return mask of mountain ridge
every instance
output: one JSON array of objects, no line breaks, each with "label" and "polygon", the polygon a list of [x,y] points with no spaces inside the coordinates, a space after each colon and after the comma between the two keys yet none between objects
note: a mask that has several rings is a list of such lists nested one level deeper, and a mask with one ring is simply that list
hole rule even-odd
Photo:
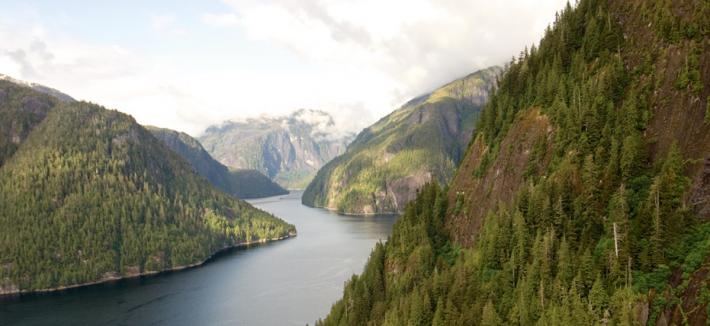
[{"label": "mountain ridge", "polygon": [[16,84],[16,85],[26,87],[44,94],[46,94],[55,98],[62,102],[71,102],[76,101],[74,98],[58,90],[37,83],[20,80],[4,74],[0,73],[0,80],[4,80]]},{"label": "mountain ridge", "polygon": [[232,169],[254,169],[260,171],[285,188],[300,189],[305,187],[320,166],[344,150],[352,137],[347,133],[340,131],[330,115],[324,111],[308,109],[301,109],[284,116],[267,116],[225,121],[220,124],[208,127],[202,135],[197,138],[215,159]]},{"label": "mountain ridge", "polygon": [[706,205],[710,200],[710,66],[709,45],[710,7],[706,1],[687,0],[675,1],[653,0],[615,1],[582,0],[560,12],[539,43],[512,60],[480,118],[475,135],[451,184],[443,189],[434,183],[423,187],[398,220],[388,241],[375,247],[361,275],[353,276],[328,316],[316,325],[597,325],[706,325],[709,319],[710,215]]},{"label": "mountain ridge", "polygon": [[204,149],[198,141],[185,133],[169,129],[150,126],[146,126],[147,129],[174,151],[191,163],[197,173],[204,177],[217,188],[237,197],[243,199],[266,197],[286,194],[289,192],[273,182],[266,176],[255,170],[235,170],[231,171],[225,166],[213,159]]},{"label": "mountain ridge", "polygon": [[473,130],[478,113],[494,86],[496,77],[503,71],[501,67],[491,67],[467,75],[444,85],[427,94],[416,97],[358,134],[345,153],[325,165],[304,192],[303,203],[310,206],[321,207],[347,214],[363,215],[401,212],[407,202],[415,197],[417,189],[433,179],[445,184],[453,175],[454,167],[462,157]]},{"label": "mountain ridge", "polygon": [[1,123],[9,127],[0,131],[0,228],[0,292],[4,294],[68,287],[106,280],[165,271],[201,262],[221,248],[246,243],[296,235],[294,226],[215,189],[193,171],[192,167],[128,115],[90,103],[70,101],[62,102],[53,97],[0,79],[0,111]]}]

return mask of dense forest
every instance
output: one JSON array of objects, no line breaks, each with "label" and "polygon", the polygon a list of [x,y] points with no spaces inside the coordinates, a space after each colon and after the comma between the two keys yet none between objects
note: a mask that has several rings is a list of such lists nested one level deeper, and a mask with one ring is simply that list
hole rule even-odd
[{"label": "dense forest", "polygon": [[241,243],[284,237],[295,231],[293,226],[213,188],[182,159],[127,115],[86,102],[58,102],[55,98],[0,80],[0,116],[3,129],[0,133],[0,258],[0,293],[46,289],[169,269],[201,262],[222,248]]},{"label": "dense forest", "polygon": [[243,199],[266,197],[286,194],[289,192],[284,189],[257,170],[244,169],[234,170],[230,171],[227,167],[223,165],[211,157],[197,140],[184,133],[169,129],[147,126],[146,128],[157,138],[164,142],[167,146],[191,164],[195,171],[217,188],[227,193]]},{"label": "dense forest", "polygon": [[50,109],[60,102],[57,98],[35,91],[28,87],[5,80],[0,80],[0,127],[0,167],[8,159],[12,156],[29,134],[31,130],[45,118]]},{"label": "dense forest", "polygon": [[462,158],[471,139],[476,122],[482,109],[494,87],[497,77],[502,71],[502,67],[494,66],[473,73],[446,84],[427,94],[416,97],[358,134],[345,153],[335,158],[318,171],[317,175],[305,190],[302,200],[305,205],[326,208],[348,214],[398,213],[403,211],[405,204],[416,196],[416,189],[429,181],[447,182],[452,179],[457,165]]},{"label": "dense forest", "polygon": [[567,5],[539,43],[515,56],[499,81],[499,87],[480,117],[476,134],[451,185],[443,189],[433,183],[422,188],[397,222],[388,242],[376,246],[362,274],[347,282],[343,296],[319,325],[653,325],[680,324],[703,325],[709,322],[710,220],[710,105],[708,101],[710,77],[710,2],[702,0],[646,0],[624,1],[580,0],[574,7]]}]

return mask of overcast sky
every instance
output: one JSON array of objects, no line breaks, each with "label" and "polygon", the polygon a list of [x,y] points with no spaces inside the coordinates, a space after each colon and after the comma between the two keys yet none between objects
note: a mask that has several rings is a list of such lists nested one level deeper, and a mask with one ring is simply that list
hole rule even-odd
[{"label": "overcast sky", "polygon": [[481,68],[506,62],[526,46],[537,42],[566,0],[520,0],[516,1],[464,0],[338,0],[310,1],[280,0],[144,1],[0,0],[0,73],[56,88],[77,98],[94,102],[131,114],[141,123],[176,129],[197,135],[209,125],[231,118],[241,118],[263,114],[278,115],[300,108],[320,109],[333,114],[342,128],[357,130],[385,115],[410,98],[431,90],[437,86]]}]

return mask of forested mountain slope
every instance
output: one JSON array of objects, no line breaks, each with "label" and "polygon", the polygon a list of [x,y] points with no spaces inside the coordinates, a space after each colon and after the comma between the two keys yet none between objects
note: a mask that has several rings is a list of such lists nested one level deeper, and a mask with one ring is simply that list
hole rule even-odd
[{"label": "forested mountain slope", "polygon": [[538,45],[522,53],[508,68],[479,121],[477,132],[449,188],[442,190],[436,185],[426,186],[400,217],[388,242],[375,248],[362,275],[353,277],[346,286],[344,296],[320,324],[372,325],[593,325],[707,325],[710,299],[710,108],[708,101],[710,78],[710,3],[702,0],[638,0],[630,1],[580,0],[575,8],[566,7]]},{"label": "forested mountain slope", "polygon": [[288,192],[270,179],[258,171],[245,169],[231,171],[225,166],[215,160],[208,154],[197,140],[184,133],[173,130],[148,126],[147,129],[156,137],[161,140],[171,149],[190,163],[196,172],[207,180],[216,187],[230,194],[242,199],[263,197],[287,194]]},{"label": "forested mountain slope", "polygon": [[489,95],[502,68],[492,67],[474,73],[445,85],[429,94],[415,98],[360,133],[345,153],[324,166],[304,192],[303,203],[312,206],[323,207],[343,213],[356,214],[394,213],[403,211],[404,205],[416,196],[416,190],[431,180],[446,182],[451,180],[456,166],[462,157],[469,142],[478,116]]},{"label": "forested mountain slope", "polygon": [[285,116],[249,118],[243,121],[226,121],[222,124],[209,127],[198,139],[215,159],[232,169],[255,169],[266,175],[283,187],[289,189],[302,189],[306,187],[320,167],[338,155],[344,152],[347,145],[352,139],[352,134],[339,130],[331,116],[324,111],[307,109],[301,109]]},{"label": "forested mountain slope", "polygon": [[0,294],[57,288],[165,270],[201,262],[222,248],[236,244],[284,237],[295,231],[293,226],[213,188],[182,159],[127,115],[85,102],[59,103],[46,95],[0,80],[0,114],[3,127],[0,145],[3,153],[0,170]]},{"label": "forested mountain slope", "polygon": [[0,78],[0,167],[10,157],[11,157],[33,128],[45,118],[50,109],[60,102],[57,98],[51,96],[40,92],[35,91],[23,84],[19,84],[15,82],[6,79]]}]

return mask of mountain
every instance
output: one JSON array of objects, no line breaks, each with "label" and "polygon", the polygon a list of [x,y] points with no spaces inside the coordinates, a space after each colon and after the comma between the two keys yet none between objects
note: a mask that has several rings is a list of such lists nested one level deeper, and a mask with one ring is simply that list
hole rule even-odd
[{"label": "mountain", "polygon": [[481,109],[494,87],[497,76],[501,73],[502,67],[491,67],[471,74],[448,84],[428,94],[415,98],[360,133],[349,147],[345,153],[324,166],[308,186],[302,198],[304,205],[323,207],[343,213],[354,214],[392,213],[402,212],[406,203],[416,196],[416,191],[427,182],[434,180],[445,183],[451,180],[456,166],[462,157],[471,138],[475,123]]},{"label": "mountain", "polygon": [[701,0],[644,0],[622,1],[579,0],[574,8],[567,4],[538,45],[522,52],[505,71],[495,92],[481,114],[475,135],[449,187],[442,189],[436,184],[426,185],[405,209],[387,242],[376,246],[362,274],[347,282],[343,295],[321,325],[707,325],[710,306],[710,187],[710,4]]},{"label": "mountain", "polygon": [[19,80],[3,74],[0,74],[0,80],[8,81],[19,86],[26,87],[41,93],[49,95],[54,98],[62,102],[72,102],[76,100],[68,95],[57,90],[40,84]]},{"label": "mountain", "polygon": [[209,181],[212,185],[221,190],[242,199],[264,197],[287,194],[288,192],[270,179],[258,171],[254,170],[241,170],[229,171],[228,168],[215,160],[208,154],[197,140],[184,133],[168,129],[161,128],[150,126],[145,127],[157,138],[164,142],[167,146],[191,164],[195,171]]},{"label": "mountain", "polygon": [[128,115],[85,102],[61,102],[57,98],[11,82],[0,80],[0,165],[0,294],[55,289],[168,270],[199,264],[224,247],[281,238],[295,233],[294,227],[271,215],[215,189],[193,171],[192,167]]},{"label": "mountain", "polygon": [[34,127],[45,118],[49,109],[60,103],[75,101],[70,96],[48,87],[15,79],[0,73],[0,103],[3,107],[0,111],[0,166],[16,151],[20,144]]},{"label": "mountain", "polygon": [[287,116],[251,118],[244,121],[228,121],[218,126],[211,126],[198,138],[208,152],[218,161],[232,169],[255,169],[263,173],[280,185],[288,189],[302,189],[307,185],[321,166],[343,152],[351,139],[351,134],[338,131],[333,119],[328,113],[316,110],[300,109]]}]

